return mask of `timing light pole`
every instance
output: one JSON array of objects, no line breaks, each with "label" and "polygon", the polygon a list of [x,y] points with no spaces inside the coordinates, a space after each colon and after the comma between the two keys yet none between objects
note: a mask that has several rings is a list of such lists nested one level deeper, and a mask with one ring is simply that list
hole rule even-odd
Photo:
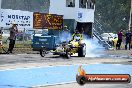
[{"label": "timing light pole", "polygon": [[129,30],[130,30],[132,26],[131,23],[132,17],[131,19],[132,13],[132,0],[131,1],[130,13],[129,25]]}]

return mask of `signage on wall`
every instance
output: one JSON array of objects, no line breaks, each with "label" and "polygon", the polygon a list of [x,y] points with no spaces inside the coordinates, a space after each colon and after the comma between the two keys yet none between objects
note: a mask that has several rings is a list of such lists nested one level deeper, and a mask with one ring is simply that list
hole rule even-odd
[{"label": "signage on wall", "polygon": [[17,10],[5,9],[1,9],[1,15],[0,13],[1,17],[0,15],[1,19],[1,26],[4,27],[11,27],[11,25],[15,23],[16,24],[18,25],[18,28],[33,28],[33,13],[32,12],[24,11]]},{"label": "signage on wall", "polygon": [[78,17],[79,19],[82,18],[82,13],[78,13]]},{"label": "signage on wall", "polygon": [[40,13],[37,12],[33,13],[33,28],[38,29],[62,29],[63,23],[63,16],[61,15],[52,14]]},{"label": "signage on wall", "polygon": [[83,17],[83,13],[82,12],[78,12],[77,15],[77,19],[78,21],[82,21]]},{"label": "signage on wall", "polygon": [[92,22],[93,24],[94,20],[94,10],[90,9],[79,9],[79,11],[76,11],[76,21],[79,22],[83,22],[87,23],[88,22]]}]

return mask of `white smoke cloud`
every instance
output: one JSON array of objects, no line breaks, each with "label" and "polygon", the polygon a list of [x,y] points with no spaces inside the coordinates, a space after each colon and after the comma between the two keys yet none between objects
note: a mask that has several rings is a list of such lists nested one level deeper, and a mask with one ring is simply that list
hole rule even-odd
[{"label": "white smoke cloud", "polygon": [[99,56],[103,54],[100,52],[104,51],[104,47],[103,47],[99,44],[97,40],[91,39],[84,39],[84,43],[86,44],[86,57],[101,57]]},{"label": "white smoke cloud", "polygon": [[[98,57],[103,54],[100,53],[103,51],[104,51],[104,47],[99,44],[97,40],[93,39],[91,39],[87,37],[84,35],[83,40],[83,41],[86,45],[86,57]],[[66,41],[67,42],[71,40],[72,36],[72,34],[68,32],[62,32],[60,35],[60,42],[62,42]]]},{"label": "white smoke cloud", "polygon": [[70,41],[72,36],[71,33],[67,32],[69,31],[64,31],[58,36],[60,36],[59,39],[60,37],[60,42],[66,42],[64,41],[69,42]]},{"label": "white smoke cloud", "polygon": [[103,54],[101,53],[106,49],[100,44],[99,44],[97,39],[93,38],[94,39],[89,38],[85,35],[83,35],[83,41],[86,45],[86,57],[99,57]]}]

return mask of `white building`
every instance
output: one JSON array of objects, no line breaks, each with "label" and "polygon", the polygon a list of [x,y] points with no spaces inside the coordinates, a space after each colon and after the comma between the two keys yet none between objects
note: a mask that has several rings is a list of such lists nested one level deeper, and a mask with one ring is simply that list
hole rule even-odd
[{"label": "white building", "polygon": [[[81,31],[81,30],[83,26],[83,29],[86,35],[87,34],[91,36],[92,34],[92,28],[94,21],[94,14],[95,8],[94,10],[95,6],[94,3],[90,0],[50,0],[50,4],[49,11],[50,14],[57,14],[65,16],[63,17],[64,19],[64,25],[68,25],[72,31],[75,29],[77,29]],[[71,21],[68,21],[69,20]]]},{"label": "white building", "polygon": [[[44,10],[43,11],[38,8],[38,12],[41,11],[41,13],[47,13],[54,14],[63,15],[64,22],[63,24],[68,26],[68,29],[70,29],[72,33],[75,29],[79,29],[77,30],[81,31],[82,27],[85,33],[86,34],[91,36],[92,34],[92,29],[94,21],[94,15],[95,7],[94,9],[95,5],[94,2],[91,2],[95,0],[38,0],[44,3],[43,8]],[[13,5],[11,4],[13,1],[11,2],[9,1],[11,0],[2,0],[2,4],[1,5],[2,9],[6,9],[21,10],[36,12],[37,12],[37,9],[33,10],[31,9],[36,7],[34,6],[29,4],[29,1],[26,2],[26,0],[25,1],[26,3],[26,5],[23,5],[23,8],[19,6],[17,6],[19,4],[15,4],[16,3],[17,3],[19,2],[15,0]],[[10,5],[5,5],[7,3],[11,5],[9,6]],[[31,0],[32,4],[34,2]],[[17,5],[15,6],[14,6],[15,5]],[[28,5],[30,6],[27,6]],[[28,8],[25,8],[26,7]]]},{"label": "white building", "polygon": [[[91,0],[58,0],[58,3],[57,0],[50,0],[50,4],[49,13],[54,14],[64,15],[64,19],[74,19],[78,22],[84,22],[88,23],[86,22],[92,22],[93,24],[94,20],[94,5]],[[71,7],[70,4],[70,3],[72,3]]]}]

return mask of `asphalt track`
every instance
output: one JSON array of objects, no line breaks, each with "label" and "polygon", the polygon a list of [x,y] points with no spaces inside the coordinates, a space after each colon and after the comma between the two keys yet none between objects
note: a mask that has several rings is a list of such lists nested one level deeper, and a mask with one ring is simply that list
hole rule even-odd
[{"label": "asphalt track", "polygon": [[[79,65],[63,65],[61,66],[47,66],[43,67],[25,68],[21,68],[6,70],[0,70],[0,88],[24,88],[38,86],[40,85],[45,86],[49,85],[62,84],[76,82],[75,78],[77,73],[77,70]],[[132,65],[128,65],[112,64],[91,64],[87,65],[83,65],[83,67],[85,70],[87,74],[128,74],[132,75]]]}]

